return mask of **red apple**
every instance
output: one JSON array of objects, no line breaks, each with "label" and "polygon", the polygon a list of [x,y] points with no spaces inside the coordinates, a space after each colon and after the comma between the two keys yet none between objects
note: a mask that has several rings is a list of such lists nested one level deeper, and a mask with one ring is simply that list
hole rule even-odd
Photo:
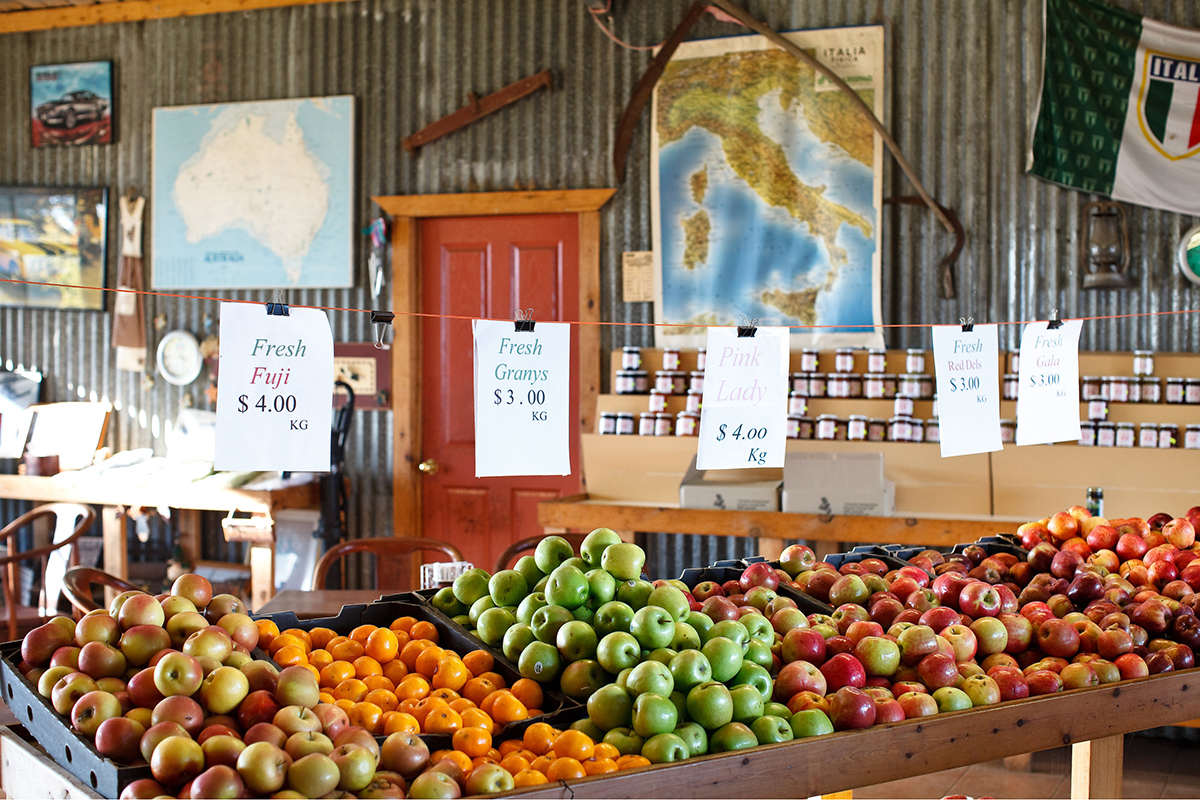
[{"label": "red apple", "polygon": [[1039,626],[1037,633],[1037,645],[1046,655],[1068,658],[1075,655],[1079,648],[1080,640],[1079,634],[1071,623],[1061,619],[1048,619]]},{"label": "red apple", "polygon": [[828,687],[828,683],[824,674],[812,663],[805,661],[794,661],[785,665],[780,671],[774,682],[773,696],[776,701],[785,702],[792,697],[804,691],[808,691],[824,696]]},{"label": "red apple", "polygon": [[874,724],[876,717],[876,708],[875,701],[861,689],[845,686],[837,690],[830,701],[830,717],[836,730],[845,730],[867,728]]}]

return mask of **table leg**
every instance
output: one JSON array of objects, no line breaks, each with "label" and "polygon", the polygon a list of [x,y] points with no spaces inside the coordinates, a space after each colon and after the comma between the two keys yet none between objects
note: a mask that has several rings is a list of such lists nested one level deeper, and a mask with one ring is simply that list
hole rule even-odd
[{"label": "table leg", "polygon": [[274,562],[275,558],[274,545],[269,545],[255,545],[251,547],[250,554],[251,578],[251,609],[258,609],[274,596]]},{"label": "table leg", "polygon": [[1120,798],[1122,794],[1123,752],[1123,736],[1118,735],[1074,744],[1072,748],[1071,800],[1085,800],[1089,798]]},{"label": "table leg", "polygon": [[179,540],[186,562],[194,567],[202,553],[201,536],[201,511],[194,509],[177,509],[178,521]]},{"label": "table leg", "polygon": [[[107,505],[102,507],[102,530],[104,561],[104,571],[123,580],[128,580],[127,550],[127,540],[125,519],[116,506]],[[110,602],[117,593],[111,588],[105,588],[106,603]]]}]

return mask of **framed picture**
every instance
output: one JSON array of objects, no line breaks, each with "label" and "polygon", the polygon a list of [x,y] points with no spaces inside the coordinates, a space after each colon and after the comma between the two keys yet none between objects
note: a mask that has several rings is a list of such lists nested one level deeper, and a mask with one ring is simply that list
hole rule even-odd
[{"label": "framed picture", "polygon": [[100,311],[105,310],[107,206],[107,188],[17,187],[0,187],[0,305]]},{"label": "framed picture", "polygon": [[74,146],[111,143],[113,139],[112,113],[113,109],[112,61],[96,61],[32,67],[30,73],[31,95],[31,126],[33,147],[54,146]]}]

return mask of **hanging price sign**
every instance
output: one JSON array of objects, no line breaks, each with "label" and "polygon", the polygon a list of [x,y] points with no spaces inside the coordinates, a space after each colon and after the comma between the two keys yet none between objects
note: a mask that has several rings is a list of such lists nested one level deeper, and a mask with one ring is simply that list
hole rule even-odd
[{"label": "hanging price sign", "polygon": [[702,470],[739,468],[782,467],[785,455],[788,376],[788,328],[757,328],[753,336],[740,337],[733,328],[708,328],[705,391],[700,423],[697,468]]},{"label": "hanging price sign", "polygon": [[330,467],[333,367],[332,333],[326,314],[318,309],[291,308],[288,316],[268,315],[263,305],[239,303],[220,304],[220,343],[215,468],[219,470],[267,470],[328,472]]},{"label": "hanging price sign", "polygon": [[970,331],[952,325],[932,327],[936,381],[939,388],[938,397],[941,456],[946,457],[1002,450],[999,418],[998,338],[996,325],[977,325]]},{"label": "hanging price sign", "polygon": [[1061,327],[1051,330],[1045,321],[1032,323],[1025,327],[1020,346],[1019,384],[1016,442],[1017,446],[1079,440],[1080,436],[1079,416],[1078,343],[1082,325],[1080,319],[1062,322]]},{"label": "hanging price sign", "polygon": [[474,320],[476,477],[547,475],[570,475],[570,325],[563,323],[536,323],[533,330],[518,330],[513,322]]}]

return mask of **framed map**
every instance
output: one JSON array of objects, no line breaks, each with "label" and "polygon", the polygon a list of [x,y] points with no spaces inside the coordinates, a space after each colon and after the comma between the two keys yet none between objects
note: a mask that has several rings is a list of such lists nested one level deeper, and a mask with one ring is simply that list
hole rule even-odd
[{"label": "framed map", "polygon": [[[652,220],[656,284],[655,312],[659,346],[704,346],[707,325],[734,325],[742,314],[765,326],[791,326],[793,347],[882,346],[880,284],[880,223],[882,199],[882,140],[852,102],[826,78],[758,35],[682,43],[669,63],[655,90],[651,146]],[[843,77],[882,120],[883,116],[883,27],[871,26],[783,34]]]},{"label": "framed map", "polygon": [[232,289],[353,286],[354,97],[333,97],[160,108],[153,111],[152,286],[156,289]]}]

